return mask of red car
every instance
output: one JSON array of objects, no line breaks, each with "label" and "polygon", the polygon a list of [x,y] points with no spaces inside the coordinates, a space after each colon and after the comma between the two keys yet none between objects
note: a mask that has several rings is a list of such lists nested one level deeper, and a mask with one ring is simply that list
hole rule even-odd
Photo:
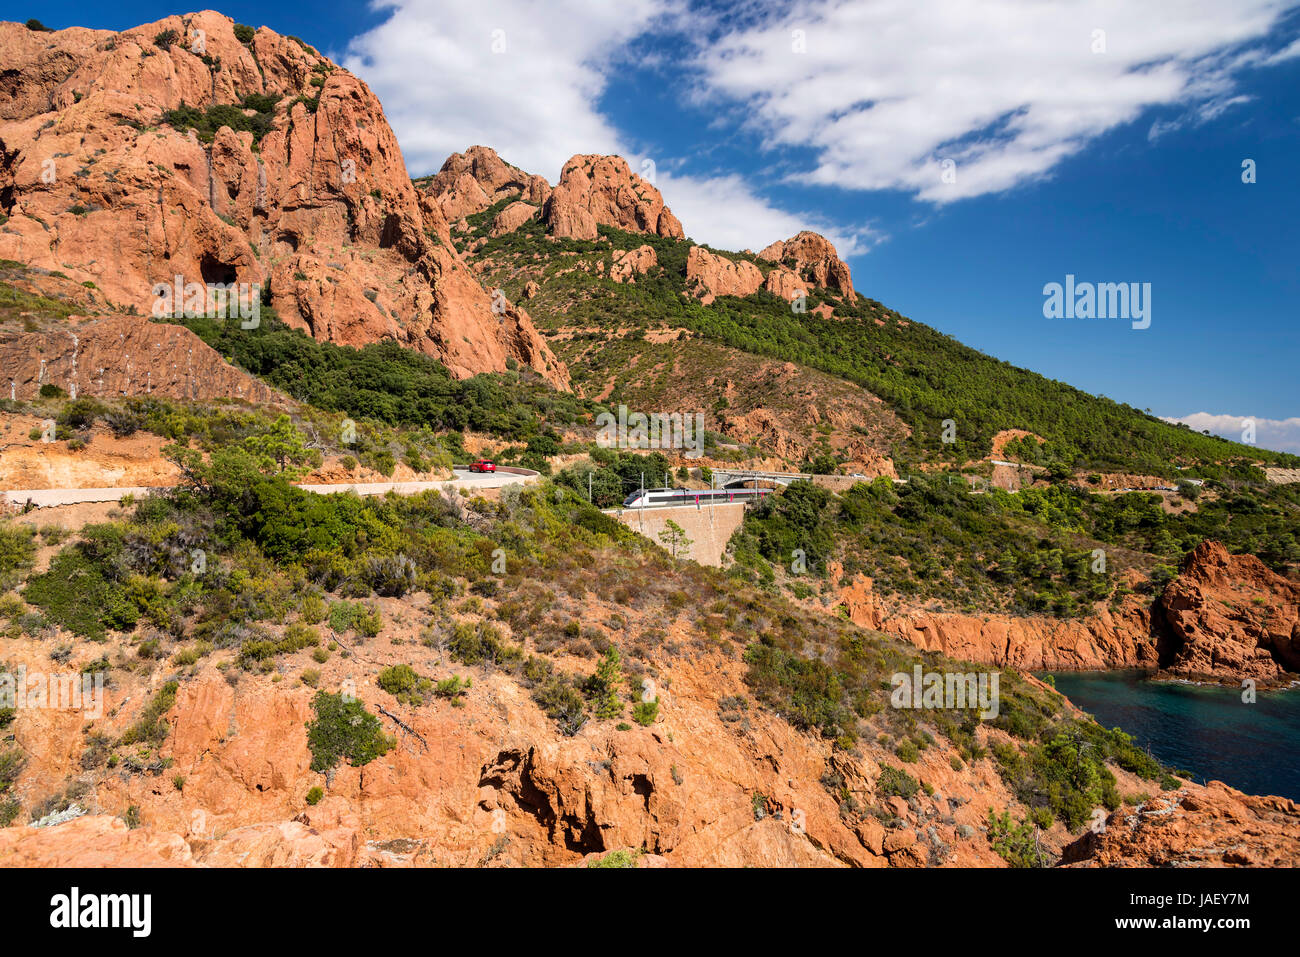
[{"label": "red car", "polygon": [[494,462],[484,459],[479,459],[470,464],[469,469],[471,472],[482,473],[494,473],[497,468]]}]

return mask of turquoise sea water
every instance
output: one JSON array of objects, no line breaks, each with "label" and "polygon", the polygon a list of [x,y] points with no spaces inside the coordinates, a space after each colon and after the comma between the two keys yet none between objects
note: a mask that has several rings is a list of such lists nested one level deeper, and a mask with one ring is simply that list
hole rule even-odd
[{"label": "turquoise sea water", "polygon": [[1191,773],[1198,782],[1215,778],[1248,793],[1281,795],[1300,801],[1300,688],[1279,692],[1260,692],[1254,705],[1241,702],[1241,689],[1148,681],[1138,672],[1069,672],[1052,674],[1057,688],[1079,707],[1093,715],[1103,727],[1120,727],[1164,764]]}]

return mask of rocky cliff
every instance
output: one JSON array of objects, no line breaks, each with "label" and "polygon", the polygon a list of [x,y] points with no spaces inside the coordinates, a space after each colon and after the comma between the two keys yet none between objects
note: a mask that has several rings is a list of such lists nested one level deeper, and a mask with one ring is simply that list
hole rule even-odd
[{"label": "rocky cliff", "polygon": [[493,149],[475,145],[464,152],[451,155],[437,174],[420,185],[449,222],[456,222],[507,199],[516,200],[493,220],[491,235],[501,235],[517,228],[535,215],[542,218],[550,234],[560,238],[596,239],[599,225],[664,237],[684,238],[681,224],[667,207],[659,190],[632,171],[625,160],[619,156],[575,155],[565,163],[558,183],[553,189],[543,177],[523,171],[503,160]]},{"label": "rocky cliff", "polygon": [[[851,302],[855,301],[846,264],[839,260],[833,245],[815,233],[801,233],[800,236],[814,237],[819,242],[815,248],[828,250],[827,257],[802,264],[792,256],[788,262],[781,261],[778,255],[773,261],[777,263],[765,276],[762,270],[752,262],[721,255],[699,246],[692,246],[687,258],[686,278],[693,294],[704,304],[710,304],[718,295],[743,297],[753,294],[761,288],[786,300],[793,300],[817,287],[835,289]],[[830,306],[824,304],[814,309],[827,318],[834,312]],[[783,248],[785,244],[778,242],[759,255],[763,258],[769,250]]]},{"label": "rocky cliff", "polygon": [[[105,767],[92,742],[122,735],[157,691],[159,679],[115,670],[102,717],[87,727],[78,712],[22,710],[11,728],[28,759],[13,793],[29,808],[72,790],[85,817],[56,827],[0,829],[0,866],[207,865],[413,866],[566,866],[615,849],[632,849],[680,866],[998,866],[1001,862],[978,830],[990,810],[1013,800],[989,757],[955,772],[949,746],[929,748],[909,770],[932,785],[933,793],[892,799],[884,823],[868,814],[846,816],[824,780],[833,775],[855,794],[871,795],[890,754],[872,744],[862,755],[839,753],[824,739],[797,731],[775,713],[755,708],[729,716],[719,701],[745,692],[740,659],[713,654],[675,662],[659,690],[661,716],[652,726],[617,729],[609,722],[563,737],[518,684],[499,674],[477,674],[462,707],[437,699],[420,706],[400,703],[373,683],[379,665],[410,656],[410,641],[390,648],[386,634],[346,661],[337,654],[319,671],[330,688],[349,678],[397,742],[393,751],[361,768],[342,765],[328,776],[313,771],[306,730],[312,691],[299,682],[228,673],[206,662],[184,680],[167,716],[166,773]],[[6,660],[35,669],[46,666],[40,644],[5,641]],[[120,652],[115,645],[79,650],[77,662]],[[114,815],[138,807],[140,828],[131,831]],[[316,807],[305,802],[309,788],[324,784],[329,795]]]},{"label": "rocky cliff", "polygon": [[758,256],[773,263],[785,266],[804,281],[816,286],[834,289],[850,303],[856,302],[849,268],[838,256],[836,249],[825,237],[810,231],[803,231],[786,240],[773,243],[759,252]]},{"label": "rocky cliff", "polygon": [[1278,684],[1300,679],[1300,584],[1272,571],[1253,555],[1232,555],[1218,542],[1204,542],[1188,555],[1177,578],[1167,585],[1160,603],[1160,614],[1170,633],[1170,657],[1165,667],[1169,675],[1202,681],[1251,679],[1264,684]]},{"label": "rocky cliff", "polygon": [[1281,797],[1247,795],[1215,780],[1203,787],[1189,784],[1175,793],[1157,796],[1134,808],[1122,808],[1109,815],[1103,829],[1089,830],[1064,850],[1063,863],[1105,867],[1294,867],[1297,845],[1295,826],[1300,805]]},{"label": "rocky cliff", "polygon": [[382,108],[365,84],[300,41],[260,27],[245,43],[235,36],[233,21],[211,11],[168,18],[120,33],[75,29],[40,34],[14,23],[0,23],[0,56],[6,71],[0,94],[0,201],[0,256],[95,283],[112,305],[149,314],[158,303],[155,283],[239,283],[253,285],[285,321],[320,338],[353,346],[390,338],[438,358],[459,376],[504,369],[508,357],[530,367],[559,387],[567,387],[567,373],[538,336],[524,310],[490,298],[452,247],[442,210],[416,193]]},{"label": "rocky cliff", "polygon": [[[1220,542],[1204,542],[1187,555],[1180,573],[1154,603],[1131,595],[1117,608],[1103,607],[1088,617],[1064,619],[1041,616],[974,615],[889,607],[873,591],[871,578],[858,574],[839,587],[838,604],[854,622],[893,634],[922,648],[965,660],[1032,670],[1098,670],[1114,668],[1146,668],[1163,677],[1236,684],[1248,678],[1264,686],[1283,686],[1300,679],[1300,584],[1271,571],[1252,555],[1232,556]],[[832,581],[841,581],[842,568],[831,566]]]},{"label": "rocky cliff", "polygon": [[0,331],[0,388],[8,399],[32,399],[44,384],[56,385],[73,396],[109,397],[141,394],[193,401],[229,398],[264,405],[288,406],[292,402],[262,381],[227,364],[219,354],[184,327],[152,322],[134,316],[115,316],[98,319],[70,316],[63,324],[43,330],[19,333]]}]

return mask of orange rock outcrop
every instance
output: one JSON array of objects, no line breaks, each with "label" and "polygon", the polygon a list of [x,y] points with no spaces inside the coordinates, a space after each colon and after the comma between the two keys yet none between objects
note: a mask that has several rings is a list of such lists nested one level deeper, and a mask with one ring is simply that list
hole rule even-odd
[{"label": "orange rock outcrop", "polygon": [[839,257],[835,247],[825,237],[805,229],[788,240],[775,242],[759,252],[757,256],[771,262],[788,266],[800,277],[816,286],[831,288],[837,291],[851,304],[856,300],[849,268]]},{"label": "orange rock outcrop", "polygon": [[1165,669],[1170,675],[1195,680],[1251,679],[1268,685],[1300,679],[1300,583],[1273,572],[1253,555],[1231,555],[1221,543],[1206,541],[1187,556],[1180,574],[1167,585],[1160,603],[1163,620],[1170,632],[1172,657]]},{"label": "orange rock outcrop", "polygon": [[681,224],[666,206],[658,189],[631,171],[626,161],[619,156],[576,155],[564,164],[559,182],[552,191],[544,206],[544,218],[554,236],[581,239],[596,239],[598,225],[605,225],[625,230],[681,239],[684,235]]},{"label": "orange rock outcrop", "polygon": [[[510,357],[565,389],[568,373],[540,338],[525,311],[509,304],[498,308],[451,245],[445,214],[415,191],[380,103],[364,83],[299,41],[260,27],[247,46],[234,37],[233,20],[210,11],[164,19],[119,33],[76,29],[37,34],[18,23],[0,23],[0,55],[11,78],[0,100],[0,195],[7,221],[0,229],[0,257],[64,273],[78,282],[94,282],[110,304],[149,315],[159,300],[153,289],[159,282],[244,283],[257,288],[284,321],[319,338],[353,346],[390,338],[440,359],[458,376],[505,369]],[[253,134],[220,127],[209,143],[164,121],[164,112],[184,107],[237,106],[253,93],[275,102],[270,127],[255,145]]]},{"label": "orange rock outcrop", "polygon": [[260,380],[230,365],[214,350],[183,326],[151,322],[135,316],[113,316],[97,320],[72,316],[59,326],[28,333],[0,334],[0,390],[6,398],[34,399],[42,385],[52,384],[75,396],[114,397],[128,395],[155,395],[194,402],[229,397],[261,405],[286,406],[292,401]]},{"label": "orange rock outcrop", "polygon": [[758,267],[746,260],[734,260],[715,254],[701,246],[692,246],[688,253],[686,279],[694,294],[706,305],[712,302],[718,295],[744,297],[752,294],[763,285],[764,277]]},{"label": "orange rock outcrop", "polygon": [[[1102,607],[1089,616],[1069,620],[1042,616],[976,615],[887,607],[873,591],[871,579],[859,573],[839,588],[838,603],[855,623],[906,639],[918,647],[960,659],[1030,670],[1096,670],[1137,667],[1157,671],[1161,677],[1235,684],[1248,678],[1266,686],[1285,685],[1300,679],[1300,584],[1272,571],[1252,555],[1231,555],[1221,543],[1206,541],[1188,554],[1180,573],[1153,604],[1131,595],[1118,608]],[[844,574],[840,565],[831,564],[831,581],[840,582]]]},{"label": "orange rock outcrop", "polygon": [[1113,812],[1099,831],[1090,830],[1064,850],[1064,863],[1084,866],[1153,868],[1250,866],[1257,867],[1295,867],[1299,846],[1297,826],[1300,806],[1283,797],[1247,795],[1215,780],[1203,787],[1189,783],[1177,792],[1156,796],[1135,808],[1125,807]]}]

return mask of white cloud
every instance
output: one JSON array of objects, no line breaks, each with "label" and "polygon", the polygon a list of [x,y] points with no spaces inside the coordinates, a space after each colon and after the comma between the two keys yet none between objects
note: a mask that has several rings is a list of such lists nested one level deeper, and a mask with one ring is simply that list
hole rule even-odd
[{"label": "white cloud", "polygon": [[1286,47],[1266,57],[1262,62],[1266,65],[1274,65],[1295,58],[1300,57],[1300,38],[1297,38]]},{"label": "white cloud", "polygon": [[1199,412],[1180,417],[1164,417],[1165,421],[1184,424],[1196,431],[1206,431],[1239,442],[1243,441],[1248,422],[1252,422],[1255,430],[1255,444],[1264,448],[1282,452],[1300,454],[1300,417],[1276,419]]},{"label": "white cloud", "polygon": [[[673,32],[686,16],[676,0],[547,0],[545,4],[521,0],[486,0],[457,4],[418,0],[383,0],[378,6],[392,11],[388,21],[353,39],[341,64],[365,79],[379,97],[400,142],[409,169],[415,173],[437,170],[448,156],[477,143],[493,147],[506,160],[555,183],[564,162],[576,153],[616,153],[627,157],[634,170],[642,168],[633,148],[596,106],[610,73],[628,61],[630,43],[648,31]],[[696,177],[660,172],[657,184],[690,236],[723,249],[758,248],[807,228],[821,228],[845,257],[865,250],[874,242],[868,230],[848,234],[812,217],[778,208],[761,197],[739,176]],[[654,66],[652,58],[638,57],[637,67]],[[660,170],[674,161],[658,156]]]},{"label": "white cloud", "polygon": [[697,178],[660,172],[655,181],[673,212],[682,222],[687,235],[717,248],[738,251],[747,247],[756,251],[776,240],[789,238],[801,230],[810,229],[821,233],[834,244],[841,258],[863,254],[883,239],[868,227],[851,233],[814,215],[778,209],[754,194],[745,180],[738,175]]},{"label": "white cloud", "polygon": [[621,0],[616,4],[598,0],[475,0],[463,4],[429,0],[382,0],[377,7],[392,10],[388,20],[351,41],[342,65],[364,78],[378,95],[401,144],[408,166],[414,171],[435,171],[450,154],[479,143],[493,147],[508,161],[555,181],[565,160],[576,153],[616,152],[620,144],[616,130],[594,107],[606,84],[606,74],[625,45],[671,11],[668,0]]},{"label": "white cloud", "polygon": [[[1204,121],[1233,104],[1234,71],[1298,55],[1291,47],[1270,56],[1248,46],[1265,37],[1295,0],[1173,0],[1119,5],[1109,0],[985,0],[977,5],[965,0],[800,0],[792,7],[729,30],[699,49],[697,64],[703,75],[701,95],[740,103],[769,148],[811,147],[817,159],[806,181],[855,189],[903,189],[935,204],[998,191],[1044,176],[1098,135],[1132,121],[1152,106],[1191,106]],[[957,162],[955,183],[943,179],[945,158]],[[1102,30],[1106,52],[1093,51]],[[794,51],[800,30],[807,52]]]}]

